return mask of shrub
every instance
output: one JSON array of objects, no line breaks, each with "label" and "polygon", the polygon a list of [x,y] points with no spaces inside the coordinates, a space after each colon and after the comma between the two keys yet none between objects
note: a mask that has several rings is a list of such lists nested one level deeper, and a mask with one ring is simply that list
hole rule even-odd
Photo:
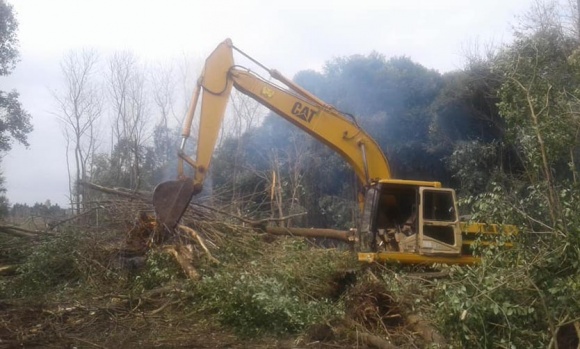
[{"label": "shrub", "polygon": [[288,285],[275,278],[244,273],[239,274],[228,272],[205,278],[196,286],[198,300],[202,308],[213,311],[222,324],[233,327],[240,335],[253,336],[265,333],[273,333],[278,334],[299,332],[309,325],[316,323],[329,316],[339,315],[337,309],[327,301],[323,300],[304,301],[298,294],[297,288]]},{"label": "shrub", "polygon": [[147,253],[145,265],[143,269],[135,278],[136,285],[141,286],[145,289],[151,289],[162,286],[165,284],[183,277],[183,273],[177,264],[174,257],[171,255],[158,250],[152,250]]},{"label": "shrub", "polygon": [[76,233],[71,231],[67,231],[56,235],[50,235],[44,236],[30,252],[18,269],[19,274],[11,283],[6,285],[4,291],[10,295],[17,296],[39,295],[47,292],[59,287],[64,288],[79,281],[81,277],[78,260],[79,255],[78,247],[82,237],[82,233]]}]

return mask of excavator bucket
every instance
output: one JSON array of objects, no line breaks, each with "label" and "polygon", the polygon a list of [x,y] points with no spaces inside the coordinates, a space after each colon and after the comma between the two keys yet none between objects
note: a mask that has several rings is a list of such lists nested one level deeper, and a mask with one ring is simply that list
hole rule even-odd
[{"label": "excavator bucket", "polygon": [[168,181],[159,184],[155,189],[153,195],[153,204],[157,220],[166,227],[171,230],[175,227],[185,212],[195,192],[193,183],[191,179],[187,178],[182,180]]}]

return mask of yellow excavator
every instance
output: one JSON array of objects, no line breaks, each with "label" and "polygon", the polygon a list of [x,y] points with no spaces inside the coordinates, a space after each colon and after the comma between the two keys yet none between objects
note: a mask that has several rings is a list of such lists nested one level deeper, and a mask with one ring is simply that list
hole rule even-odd
[{"label": "yellow excavator", "polygon": [[[192,100],[184,121],[181,145],[179,149],[178,180],[160,183],[155,189],[153,196],[156,219],[168,229],[173,229],[182,217],[193,196],[200,192],[208,171],[232,87],[252,98],[331,148],[343,157],[352,166],[365,192],[358,198],[362,208],[360,225],[353,234],[360,247],[358,257],[361,262],[394,261],[411,264],[474,264],[479,260],[471,254],[469,246],[481,234],[515,233],[515,227],[460,223],[454,189],[443,188],[439,182],[393,179],[387,159],[377,143],[357,123],[354,117],[341,112],[283,76],[278,71],[269,69],[234,46],[230,39],[225,39],[208,57],[193,94]],[[185,148],[201,96],[200,116],[196,158],[192,158],[185,153]],[[267,71],[278,83],[268,81],[253,72],[234,63],[234,50]],[[194,169],[193,178],[186,177],[184,169],[184,162]]]}]

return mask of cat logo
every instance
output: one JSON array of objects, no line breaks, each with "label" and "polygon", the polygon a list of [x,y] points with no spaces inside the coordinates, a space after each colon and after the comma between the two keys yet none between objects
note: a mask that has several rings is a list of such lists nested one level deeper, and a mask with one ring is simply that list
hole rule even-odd
[{"label": "cat logo", "polygon": [[265,97],[266,98],[272,98],[275,92],[274,90],[267,87],[263,87],[261,91],[261,95]]},{"label": "cat logo", "polygon": [[296,102],[293,106],[291,110],[291,113],[301,119],[309,123],[312,120],[313,116],[317,114],[317,111],[307,106],[303,106],[301,102]]}]

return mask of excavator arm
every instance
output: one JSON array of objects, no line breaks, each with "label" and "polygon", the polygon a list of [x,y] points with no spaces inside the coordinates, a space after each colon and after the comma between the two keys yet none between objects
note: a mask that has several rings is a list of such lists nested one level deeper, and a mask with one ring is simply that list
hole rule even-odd
[{"label": "excavator arm", "polygon": [[[154,191],[153,202],[158,220],[170,229],[175,226],[183,214],[193,196],[201,191],[209,167],[230,95],[232,87],[249,96],[325,144],[337,152],[351,165],[360,181],[365,186],[391,177],[388,161],[379,146],[356,122],[354,118],[342,113],[275,71],[268,69],[237,49],[228,38],[218,46],[207,59],[193,95],[183,126],[182,141],[179,152],[178,180],[160,183]],[[233,53],[234,49],[268,71],[269,75],[280,83],[275,84],[262,78],[249,70],[234,64]],[[186,142],[189,137],[199,99],[201,99],[200,122],[197,140],[197,152],[194,160],[185,153]],[[184,162],[195,169],[194,178],[188,178],[184,173]]]}]

